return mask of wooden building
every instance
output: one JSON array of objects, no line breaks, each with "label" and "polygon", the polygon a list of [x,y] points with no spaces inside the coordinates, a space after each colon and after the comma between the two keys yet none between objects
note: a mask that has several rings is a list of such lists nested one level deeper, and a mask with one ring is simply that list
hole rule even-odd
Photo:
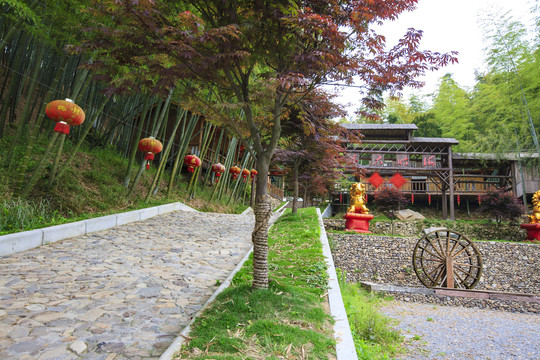
[{"label": "wooden building", "polygon": [[[502,189],[513,192],[520,198],[530,196],[540,188],[540,177],[537,164],[524,166],[525,160],[538,159],[538,154],[509,154],[496,156],[492,154],[457,154],[452,151],[452,146],[458,144],[458,140],[451,138],[437,138],[415,137],[413,133],[418,128],[413,124],[342,124],[345,128],[352,132],[359,132],[362,136],[362,143],[346,143],[347,154],[354,159],[357,167],[346,169],[352,178],[355,173],[363,174],[363,182],[366,183],[368,196],[373,194],[377,188],[367,180],[372,176],[383,178],[381,186],[395,186],[401,176],[407,181],[399,188],[418,202],[440,201],[443,218],[455,219],[455,202],[476,200],[484,193],[493,189]],[[347,189],[336,189],[333,203],[346,205]]]}]

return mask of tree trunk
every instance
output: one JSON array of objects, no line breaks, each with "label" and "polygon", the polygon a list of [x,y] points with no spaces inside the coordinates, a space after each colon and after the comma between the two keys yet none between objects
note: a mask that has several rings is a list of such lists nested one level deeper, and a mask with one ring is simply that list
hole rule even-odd
[{"label": "tree trunk", "polygon": [[294,166],[294,185],[293,183],[294,189],[293,199],[292,210],[292,214],[296,214],[297,213],[298,205],[298,196],[299,188],[298,179],[299,165],[295,163]]},{"label": "tree trunk", "polygon": [[266,152],[258,155],[257,162],[257,170],[259,174],[257,178],[255,204],[254,208],[255,220],[255,226],[252,235],[252,239],[254,248],[253,255],[253,282],[252,287],[255,289],[264,289],[268,288],[268,238],[269,221],[271,213],[271,206],[268,200],[267,191],[268,172],[270,159]]}]

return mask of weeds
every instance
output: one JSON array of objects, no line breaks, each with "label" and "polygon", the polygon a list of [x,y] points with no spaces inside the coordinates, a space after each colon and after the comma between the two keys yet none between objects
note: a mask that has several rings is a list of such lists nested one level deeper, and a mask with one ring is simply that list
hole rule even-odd
[{"label": "weeds", "polygon": [[361,288],[359,284],[351,284],[345,282],[345,274],[338,270],[338,277],[340,281],[340,287],[356,349],[359,359],[365,360],[378,359],[387,359],[394,357],[403,351],[400,346],[403,340],[399,332],[392,328],[393,321],[378,312],[378,306],[383,299]]}]

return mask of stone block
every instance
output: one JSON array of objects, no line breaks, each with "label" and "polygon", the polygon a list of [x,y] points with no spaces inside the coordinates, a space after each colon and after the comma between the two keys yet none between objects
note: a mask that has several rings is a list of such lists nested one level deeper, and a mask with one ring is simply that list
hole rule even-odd
[{"label": "stone block", "polygon": [[138,210],[140,213],[140,220],[143,220],[159,215],[159,212],[158,207],[150,207],[152,208],[147,208]]},{"label": "stone block", "polygon": [[83,221],[76,222],[44,228],[43,231],[43,245],[65,239],[83,235],[86,233],[86,223],[87,222]]},{"label": "stone block", "polygon": [[141,220],[140,217],[140,211],[138,210],[134,210],[136,211],[132,211],[116,214],[116,222],[118,226],[137,221]]},{"label": "stone block", "polygon": [[179,203],[170,203],[172,204],[167,204],[156,207],[158,208],[158,214],[160,215],[169,213],[180,210]]},{"label": "stone block", "polygon": [[41,246],[43,241],[43,229],[38,229],[36,230],[28,231],[0,236],[0,256],[3,256]]},{"label": "stone block", "polygon": [[96,232],[104,230],[109,229],[117,225],[117,215],[108,215],[110,216],[105,216],[97,218],[85,220],[86,224],[86,233]]},{"label": "stone block", "polygon": [[478,291],[465,290],[449,289],[436,289],[435,292],[436,295],[446,296],[474,298],[481,299],[489,299],[490,295],[486,292]]}]

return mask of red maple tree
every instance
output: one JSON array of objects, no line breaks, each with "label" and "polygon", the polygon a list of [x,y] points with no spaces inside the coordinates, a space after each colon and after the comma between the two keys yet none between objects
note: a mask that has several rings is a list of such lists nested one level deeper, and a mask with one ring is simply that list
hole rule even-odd
[{"label": "red maple tree", "polygon": [[289,109],[318,87],[331,82],[352,82],[354,75],[365,84],[362,101],[366,108],[381,108],[383,91],[399,92],[406,86],[421,86],[414,77],[457,60],[454,53],[442,54],[418,50],[422,33],[411,28],[394,48],[385,51],[385,39],[372,29],[372,25],[397,18],[400,13],[413,9],[417,0],[358,1],[346,0],[308,0],[293,2],[286,0],[241,2],[216,0],[93,0],[94,6],[88,9],[87,40],[77,49],[92,52],[94,61],[90,66],[100,72],[102,79],[110,81],[110,93],[149,89],[157,93],[165,93],[172,87],[180,88],[186,96],[186,106],[194,108],[226,126],[240,137],[255,157],[258,172],[255,208],[256,225],[253,232],[254,254],[254,288],[268,287],[267,244],[268,221],[271,211],[267,196],[267,176],[269,164],[281,136],[282,121]]}]

